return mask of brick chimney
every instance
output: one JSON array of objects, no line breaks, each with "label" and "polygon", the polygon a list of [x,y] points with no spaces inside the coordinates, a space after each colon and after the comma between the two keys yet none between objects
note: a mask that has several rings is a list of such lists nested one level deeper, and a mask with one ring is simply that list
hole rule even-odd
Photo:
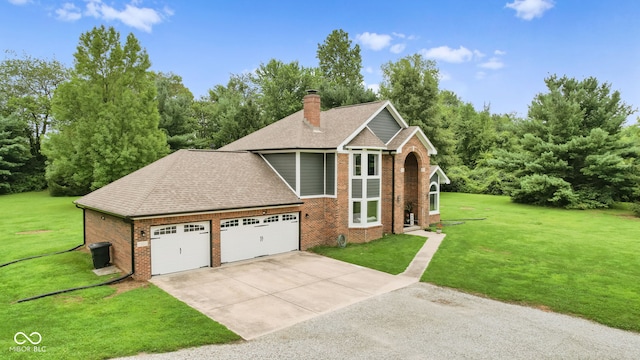
[{"label": "brick chimney", "polygon": [[307,95],[304,96],[303,101],[303,115],[307,122],[315,128],[319,128],[320,126],[321,97],[317,94],[318,90],[307,90]]}]

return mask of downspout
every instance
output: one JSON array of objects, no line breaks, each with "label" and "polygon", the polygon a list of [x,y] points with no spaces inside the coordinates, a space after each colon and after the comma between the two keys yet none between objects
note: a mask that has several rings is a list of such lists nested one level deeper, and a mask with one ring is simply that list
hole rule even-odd
[{"label": "downspout", "polygon": [[395,155],[394,153],[390,153],[390,154],[392,158],[392,207],[391,211],[392,219],[391,223],[392,229],[392,233],[396,234],[395,233],[395,176],[396,178],[395,169]]}]

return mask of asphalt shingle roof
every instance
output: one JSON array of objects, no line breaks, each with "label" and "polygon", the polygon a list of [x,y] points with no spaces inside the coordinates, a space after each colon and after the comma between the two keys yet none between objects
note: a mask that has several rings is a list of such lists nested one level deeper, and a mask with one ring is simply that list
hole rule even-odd
[{"label": "asphalt shingle roof", "polygon": [[251,151],[289,149],[335,149],[349,137],[386,103],[386,101],[379,101],[370,103],[347,106],[332,109],[321,112],[320,127],[315,129],[304,120],[302,110],[282,119],[221,148],[221,150],[246,150]]},{"label": "asphalt shingle roof", "polygon": [[293,204],[301,204],[300,200],[259,155],[246,152],[180,150],[97,190],[77,200],[79,206],[127,217],[137,217],[166,214],[171,214]]}]

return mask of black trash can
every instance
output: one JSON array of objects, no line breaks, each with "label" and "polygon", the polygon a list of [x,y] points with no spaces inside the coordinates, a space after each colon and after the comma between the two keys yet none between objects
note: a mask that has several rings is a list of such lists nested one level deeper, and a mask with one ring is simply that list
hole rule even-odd
[{"label": "black trash can", "polygon": [[110,262],[110,248],[112,244],[109,242],[99,242],[88,245],[91,251],[94,268],[97,269],[103,268],[108,266]]}]

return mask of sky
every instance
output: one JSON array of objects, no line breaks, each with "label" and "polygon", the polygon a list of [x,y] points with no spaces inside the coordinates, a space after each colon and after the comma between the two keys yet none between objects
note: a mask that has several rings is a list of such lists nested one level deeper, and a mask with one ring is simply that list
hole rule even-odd
[{"label": "sky", "polygon": [[[39,58],[55,59],[73,67],[73,56],[81,34],[101,25],[112,26],[120,32],[123,41],[132,32],[148,52],[154,71],[172,72],[180,76],[197,99],[218,84],[226,85],[231,74],[250,72],[272,59],[288,62],[296,61],[304,67],[317,67],[316,49],[335,28],[347,31],[353,43],[360,45],[366,86],[375,90],[383,80],[380,66],[417,53],[435,61],[440,72],[440,88],[454,91],[463,101],[472,103],[478,111],[489,105],[492,113],[513,113],[524,118],[535,95],[547,91],[543,80],[550,75],[566,76],[578,79],[593,77],[619,91],[624,101],[635,108],[640,107],[640,2],[636,0],[399,0],[389,1],[370,0],[276,1],[218,0],[206,1],[157,0],[0,0],[0,49]],[[638,112],[631,117],[635,121]]]}]

